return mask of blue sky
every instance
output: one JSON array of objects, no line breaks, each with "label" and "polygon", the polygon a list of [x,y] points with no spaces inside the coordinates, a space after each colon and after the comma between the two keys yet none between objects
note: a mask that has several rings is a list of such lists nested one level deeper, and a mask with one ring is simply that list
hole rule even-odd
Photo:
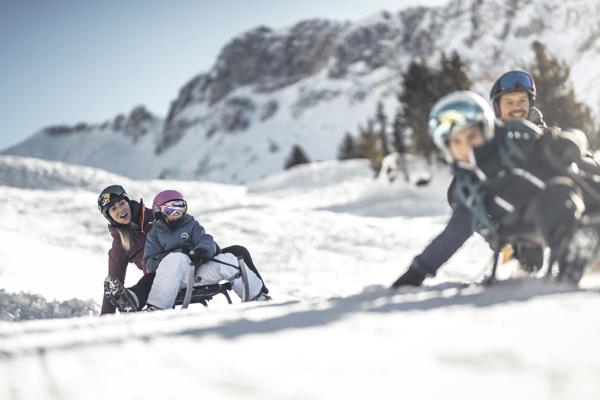
[{"label": "blue sky", "polygon": [[286,0],[230,0],[210,1],[106,0],[102,1],[82,0],[0,0],[0,150],[21,141],[47,125],[102,122],[120,113],[128,113],[135,105],[144,104],[154,113],[165,116],[180,87],[196,74],[210,69],[222,46],[239,33],[259,25],[267,25],[275,28],[289,25],[306,18],[319,17],[343,20],[357,20],[382,10],[396,11],[409,4],[444,3],[448,0]]}]

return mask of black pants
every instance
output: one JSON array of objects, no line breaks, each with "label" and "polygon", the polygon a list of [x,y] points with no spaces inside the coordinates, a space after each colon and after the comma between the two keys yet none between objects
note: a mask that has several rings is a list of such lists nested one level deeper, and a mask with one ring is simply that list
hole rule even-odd
[{"label": "black pants", "polygon": [[147,299],[156,273],[148,273],[143,276],[136,284],[128,288],[129,290],[133,291],[136,295],[138,299],[139,305],[138,310],[141,310],[146,304]]},{"label": "black pants", "polygon": [[533,223],[541,232],[548,246],[554,251],[560,251],[561,244],[568,240],[576,227],[578,222],[585,211],[584,203],[580,188],[575,183],[572,179],[564,177],[557,177],[548,181],[545,188],[541,191],[531,203],[525,216],[525,219]]}]

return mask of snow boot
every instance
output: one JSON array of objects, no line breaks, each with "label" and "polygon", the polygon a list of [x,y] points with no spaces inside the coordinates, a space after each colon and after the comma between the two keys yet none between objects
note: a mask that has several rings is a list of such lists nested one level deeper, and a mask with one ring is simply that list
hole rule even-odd
[{"label": "snow boot", "polygon": [[124,287],[123,284],[115,277],[109,274],[104,281],[104,294],[111,304],[112,304],[121,312],[134,312],[138,310],[139,304],[136,294],[132,291]]},{"label": "snow boot", "polygon": [[260,293],[251,301],[271,301],[272,299],[272,297],[267,294],[268,293],[263,290],[262,289]]},{"label": "snow boot", "polygon": [[593,263],[597,259],[600,246],[600,238],[599,234],[594,227],[586,226],[578,229],[573,233],[568,243],[562,251],[562,257],[559,258],[559,268],[558,281],[564,282],[577,285],[581,279],[585,271],[586,267]]}]

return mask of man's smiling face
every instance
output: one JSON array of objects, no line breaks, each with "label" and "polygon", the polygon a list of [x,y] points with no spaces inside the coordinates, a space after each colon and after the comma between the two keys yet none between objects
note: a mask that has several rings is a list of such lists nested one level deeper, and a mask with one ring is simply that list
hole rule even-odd
[{"label": "man's smiling face", "polygon": [[500,119],[503,121],[507,121],[513,119],[527,119],[529,112],[530,106],[528,93],[526,92],[517,91],[503,94],[500,98],[499,104],[500,112]]}]

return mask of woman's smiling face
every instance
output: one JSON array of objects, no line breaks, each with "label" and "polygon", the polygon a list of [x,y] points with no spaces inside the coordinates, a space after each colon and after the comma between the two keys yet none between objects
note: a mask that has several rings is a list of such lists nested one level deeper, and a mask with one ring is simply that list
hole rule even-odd
[{"label": "woman's smiling face", "polygon": [[116,203],[112,205],[109,209],[109,215],[116,223],[124,225],[128,225],[131,221],[131,210],[128,201],[123,199]]}]

